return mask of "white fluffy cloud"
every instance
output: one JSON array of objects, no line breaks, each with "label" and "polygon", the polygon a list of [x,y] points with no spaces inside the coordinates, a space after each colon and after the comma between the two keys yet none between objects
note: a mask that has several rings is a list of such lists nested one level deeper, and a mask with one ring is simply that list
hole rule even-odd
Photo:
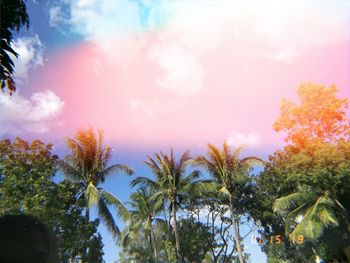
[{"label": "white fluffy cloud", "polygon": [[256,132],[251,132],[246,134],[241,132],[235,132],[237,133],[232,133],[227,139],[227,143],[231,146],[237,146],[241,145],[250,147],[254,147],[260,144],[260,140],[261,136]]},{"label": "white fluffy cloud", "polygon": [[[348,38],[347,31],[350,14],[350,3],[345,1],[324,1],[316,5],[311,1],[290,1],[286,0],[254,1],[199,1],[195,0],[177,1],[161,1],[95,0],[79,0],[75,1],[61,0],[70,6],[70,16],[68,20],[75,30],[88,40],[93,41],[104,48],[109,57],[116,51],[115,41],[126,35],[133,34],[142,36],[144,32],[152,31],[157,33],[157,40],[149,48],[149,58],[163,70],[163,75],[156,81],[160,88],[176,92],[181,95],[194,95],[200,91],[203,83],[203,79],[206,73],[202,65],[203,58],[223,45],[228,43],[233,47],[227,52],[235,52],[239,56],[255,56],[289,63],[298,59],[304,52],[309,51],[317,52],[318,47],[329,45]],[[131,60],[135,59],[135,54],[127,49],[120,52],[133,53],[125,56]],[[58,15],[58,9],[52,9],[52,15],[53,21]],[[139,45],[143,45],[140,37]]]},{"label": "white fluffy cloud", "polygon": [[60,22],[62,22],[62,17],[61,15],[62,11],[60,6],[54,6],[49,9],[49,26],[52,27],[57,27]]},{"label": "white fluffy cloud", "polygon": [[181,94],[195,94],[200,91],[205,73],[201,65],[201,61],[204,56],[214,51],[227,41],[234,47],[228,52],[235,52],[242,56],[255,56],[287,62],[293,62],[306,51],[316,49],[320,46],[328,45],[344,39],[349,36],[344,35],[350,16],[350,4],[338,2],[329,3],[325,2],[317,6],[312,2],[278,1],[200,1],[163,1],[157,10],[162,13],[169,14],[159,39],[160,44],[156,44],[151,51],[151,57],[164,71],[163,77],[157,82],[161,87],[176,90]]},{"label": "white fluffy cloud", "polygon": [[190,51],[186,49],[178,44],[172,44],[174,45],[161,46],[157,46],[151,51],[150,56],[152,60],[159,64],[159,66],[163,69],[164,73],[162,78],[158,80],[158,84],[161,88],[171,90],[183,96],[192,95],[198,92],[202,85],[202,81],[204,74],[203,68],[198,60],[198,57]]},{"label": "white fluffy cloud", "polygon": [[43,54],[44,47],[39,38],[38,35],[31,37],[24,37],[18,38],[14,41],[12,47],[19,55],[18,59],[13,56],[12,57],[15,64],[15,77],[17,81],[23,83],[27,81],[28,77],[29,70],[34,68],[40,65],[44,65],[44,61]]},{"label": "white fluffy cloud", "polygon": [[110,37],[113,38],[117,38],[126,34],[136,32],[141,30],[141,24],[139,16],[139,6],[134,2],[122,0],[78,0],[76,1],[71,1],[70,7],[71,9],[71,13],[70,22],[76,31],[86,37],[86,39],[102,44]]},{"label": "white fluffy cloud", "polygon": [[0,136],[8,133],[13,134],[19,134],[28,132],[39,133],[43,133],[49,131],[50,122],[56,119],[62,110],[64,103],[56,94],[51,91],[47,90],[44,92],[40,92],[34,93],[29,100],[16,93],[12,96],[5,94],[0,94]]}]

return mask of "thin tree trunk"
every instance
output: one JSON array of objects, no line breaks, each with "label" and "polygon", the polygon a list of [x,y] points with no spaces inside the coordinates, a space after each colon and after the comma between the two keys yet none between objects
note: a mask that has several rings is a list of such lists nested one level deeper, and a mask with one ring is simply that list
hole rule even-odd
[{"label": "thin tree trunk", "polygon": [[230,200],[230,204],[231,216],[233,228],[234,234],[234,238],[236,243],[236,247],[240,263],[244,263],[242,247],[241,246],[241,239],[239,231],[237,227],[237,219],[235,214],[234,211],[232,200]]},{"label": "thin tree trunk", "polygon": [[89,223],[89,209],[90,208],[86,207],[85,220],[86,225],[90,224]]},{"label": "thin tree trunk", "polygon": [[172,212],[173,224],[175,236],[176,248],[177,261],[180,262],[182,262],[182,258],[180,246],[180,239],[178,230],[177,225],[176,216],[176,212],[175,201],[172,201]]},{"label": "thin tree trunk", "polygon": [[154,261],[157,262],[158,255],[156,246],[155,237],[154,230],[152,225],[152,223],[150,227],[151,233],[151,241],[153,248],[154,257]]},{"label": "thin tree trunk", "polygon": [[[83,263],[87,263],[87,257],[88,251],[88,247],[85,247],[83,253],[81,262]],[[85,223],[87,227],[89,224],[89,207],[86,207],[85,210]]]}]

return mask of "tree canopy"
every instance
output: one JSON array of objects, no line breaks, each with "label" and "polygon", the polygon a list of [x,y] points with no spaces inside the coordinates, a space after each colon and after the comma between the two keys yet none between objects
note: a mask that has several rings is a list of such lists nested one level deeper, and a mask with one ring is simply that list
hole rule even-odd
[{"label": "tree canopy", "polygon": [[274,124],[275,131],[283,131],[287,133],[286,141],[293,143],[298,146],[306,145],[311,140],[319,140],[323,142],[336,142],[342,139],[345,140],[350,140],[350,135],[349,120],[347,116],[348,103],[348,99],[339,99],[336,95],[338,88],[334,85],[327,87],[321,85],[310,83],[306,83],[299,86],[297,91],[300,101],[300,105],[289,100],[283,99],[281,105],[281,114]]}]

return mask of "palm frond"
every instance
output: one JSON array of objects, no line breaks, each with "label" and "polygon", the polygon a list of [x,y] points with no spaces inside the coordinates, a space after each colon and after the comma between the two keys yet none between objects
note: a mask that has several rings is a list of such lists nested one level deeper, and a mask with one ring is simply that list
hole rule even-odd
[{"label": "palm frond", "polygon": [[220,174],[224,174],[223,170],[224,170],[225,159],[224,159],[223,155],[217,147],[211,144],[208,144],[209,152],[208,150],[208,155],[211,162],[214,163],[218,170]]},{"label": "palm frond", "polygon": [[57,163],[58,166],[61,171],[63,172],[64,176],[73,181],[76,182],[83,180],[85,180],[84,179],[81,174],[76,168],[76,167],[72,165],[68,162],[63,160],[58,160]]},{"label": "palm frond", "polygon": [[229,191],[226,186],[223,186],[219,191],[219,193],[221,193],[227,196],[230,196],[231,195]]},{"label": "palm frond", "polygon": [[248,165],[250,167],[261,165],[262,166],[266,163],[261,159],[257,157],[253,156],[249,156],[247,157],[246,157],[242,159],[241,158],[241,163],[244,165]]},{"label": "palm frond", "polygon": [[315,204],[312,211],[310,215],[311,219],[319,221],[324,225],[326,226],[331,225],[338,226],[339,224],[334,212],[335,205],[332,199],[331,199],[326,195],[324,195],[320,197],[319,198]]},{"label": "palm frond", "polygon": [[139,176],[131,181],[130,185],[131,187],[135,187],[136,185],[147,186],[152,188],[153,189],[157,189],[159,185],[154,181],[151,179],[147,177],[142,177]]},{"label": "palm frond", "polygon": [[308,207],[306,204],[302,204],[290,212],[288,214],[285,221],[285,229],[286,235],[288,235],[290,227],[291,227],[291,221],[296,219],[299,215],[304,216],[305,212],[307,211]]},{"label": "palm frond", "polygon": [[116,165],[112,165],[107,168],[102,172],[104,176],[107,176],[112,174],[125,173],[126,175],[130,175],[134,174],[134,170],[127,165],[121,164],[114,164]]},{"label": "palm frond", "polygon": [[195,164],[196,164],[206,169],[212,176],[219,175],[220,175],[220,168],[216,166],[216,164],[210,160],[203,156],[199,156],[194,159]]},{"label": "palm frond", "polygon": [[334,203],[327,195],[323,195],[318,197],[316,201],[313,204],[307,211],[304,216],[302,220],[292,232],[290,236],[295,243],[296,238],[301,235],[306,238],[310,240],[317,240],[322,234],[324,230],[328,227],[334,226],[338,226],[339,224],[338,220],[335,215],[333,211],[334,207]]},{"label": "palm frond", "polygon": [[118,216],[124,220],[124,221],[129,220],[127,219],[131,217],[130,216],[129,212],[121,201],[116,197],[112,194],[106,191],[102,191],[102,195],[105,200],[109,205],[113,205],[117,210]]},{"label": "palm frond", "polygon": [[87,205],[89,208],[93,205],[98,203],[100,199],[100,193],[99,191],[92,182],[90,182],[87,187],[85,193],[86,199],[87,201]]},{"label": "palm frond", "polygon": [[243,145],[239,145],[239,146],[234,149],[236,150],[234,150],[232,155],[232,159],[237,160],[238,160],[240,155],[242,152],[244,148],[244,147]]},{"label": "palm frond", "polygon": [[216,183],[212,180],[210,179],[206,179],[208,180],[199,180],[193,183],[192,189],[194,190],[194,194],[200,196],[204,197],[208,195],[212,195],[212,194],[217,192],[218,187]]},{"label": "palm frond", "polygon": [[305,193],[307,192],[297,192],[280,198],[276,199],[273,205],[273,210],[276,212],[281,214],[286,213],[305,203],[306,202],[313,202],[317,196],[313,193],[311,192]]},{"label": "palm frond", "polygon": [[119,229],[115,223],[114,219],[107,206],[104,199],[102,198],[100,198],[98,202],[98,212],[99,216],[106,225],[108,229],[113,235],[114,238],[118,238],[120,233]]}]

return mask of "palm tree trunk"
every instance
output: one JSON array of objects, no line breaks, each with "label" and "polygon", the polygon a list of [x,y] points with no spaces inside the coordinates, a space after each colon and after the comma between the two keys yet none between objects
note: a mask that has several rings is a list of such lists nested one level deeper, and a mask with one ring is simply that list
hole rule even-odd
[{"label": "palm tree trunk", "polygon": [[176,210],[175,201],[172,201],[172,212],[173,224],[175,236],[176,248],[177,262],[182,262],[182,259],[180,245],[180,238],[177,226],[176,215]]},{"label": "palm tree trunk", "polygon": [[[87,263],[87,261],[88,247],[84,247],[84,249],[82,257],[81,263]],[[88,226],[89,222],[89,207],[86,207],[85,210],[85,221],[86,227]]]},{"label": "palm tree trunk", "polygon": [[237,220],[236,216],[234,212],[233,203],[230,197],[230,203],[231,217],[233,228],[234,234],[234,238],[236,243],[236,247],[240,263],[244,263],[243,254],[241,243],[241,239],[239,231],[237,227]]},{"label": "palm tree trunk", "polygon": [[154,230],[152,225],[152,223],[150,227],[151,233],[151,241],[153,248],[154,257],[154,261],[157,262],[158,255],[156,246],[155,237]]}]

